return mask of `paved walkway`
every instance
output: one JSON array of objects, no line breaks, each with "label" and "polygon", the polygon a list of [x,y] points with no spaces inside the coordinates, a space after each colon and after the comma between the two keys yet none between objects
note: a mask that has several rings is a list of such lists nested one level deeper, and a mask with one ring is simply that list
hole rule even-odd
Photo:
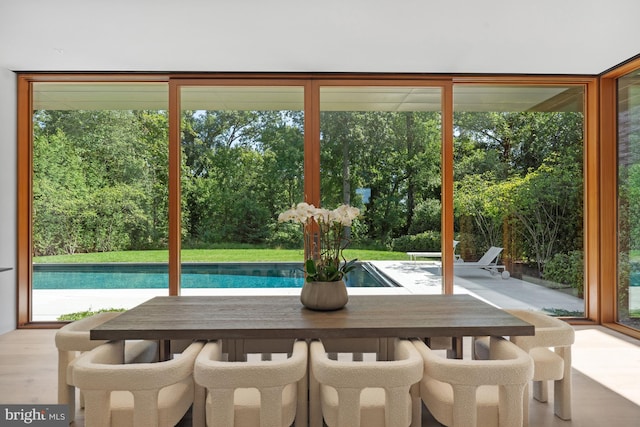
[{"label": "paved walkway", "polygon": [[[505,280],[499,275],[492,275],[488,271],[480,269],[466,269],[461,271],[457,271],[454,280],[454,293],[465,293],[473,295],[487,302],[502,308],[511,308],[541,310],[559,309],[574,312],[584,312],[584,300],[573,296],[561,291],[551,289],[511,277]],[[432,293],[436,294],[442,292],[442,280],[438,267],[439,263],[426,261],[377,261],[373,264],[383,272],[413,293]]]}]

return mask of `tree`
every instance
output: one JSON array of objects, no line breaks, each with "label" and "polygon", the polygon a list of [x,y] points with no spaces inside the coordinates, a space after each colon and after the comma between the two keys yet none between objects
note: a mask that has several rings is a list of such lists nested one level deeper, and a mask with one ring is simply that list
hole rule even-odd
[{"label": "tree", "polygon": [[406,233],[408,229],[413,229],[414,213],[417,205],[426,200],[440,200],[440,122],[438,113],[420,112],[386,112],[382,111],[352,112],[323,112],[321,116],[321,171],[322,177],[321,188],[323,205],[335,205],[353,200],[356,188],[368,188],[372,193],[364,211],[364,219],[369,238],[378,242],[387,242],[392,238]]},{"label": "tree", "polygon": [[[103,250],[132,249],[157,246],[159,241],[166,238],[166,177],[167,160],[166,113],[120,110],[87,111],[83,110],[53,111],[35,111],[34,119],[34,252],[50,254],[70,253]],[[116,217],[119,224],[113,224]]]},{"label": "tree", "polygon": [[497,182],[490,172],[485,174],[469,175],[460,181],[456,182],[455,195],[455,214],[459,217],[467,216],[473,220],[474,228],[481,236],[481,242],[473,242],[474,246],[485,248],[492,246],[502,246],[502,230],[507,213],[504,204],[504,188]]},{"label": "tree", "polygon": [[454,155],[454,174],[457,223],[469,226],[464,217],[473,218],[473,226],[465,232],[481,234],[482,245],[487,246],[502,242],[499,246],[508,247],[505,253],[509,258],[534,259],[541,271],[546,261],[555,253],[582,249],[582,165],[583,117],[581,113],[554,112],[493,112],[489,113],[456,113],[456,135]]},{"label": "tree", "polygon": [[541,273],[545,263],[550,260],[555,252],[564,252],[575,249],[575,241],[567,248],[567,241],[561,248],[559,244],[562,234],[575,235],[576,225],[576,213],[582,212],[582,188],[581,169],[576,168],[575,164],[558,163],[553,156],[537,169],[527,174],[524,178],[516,177],[504,182],[501,186],[502,198],[514,223],[515,229],[520,233],[526,243],[525,250],[536,263]]}]

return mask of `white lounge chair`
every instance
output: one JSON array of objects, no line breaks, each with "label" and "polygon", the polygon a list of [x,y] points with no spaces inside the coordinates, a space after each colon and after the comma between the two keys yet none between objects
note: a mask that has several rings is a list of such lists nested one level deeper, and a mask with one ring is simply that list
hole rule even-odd
[{"label": "white lounge chair", "polygon": [[454,263],[454,270],[474,268],[487,270],[493,275],[501,273],[503,279],[506,279],[510,277],[510,273],[506,269],[505,265],[498,265],[499,256],[503,249],[504,248],[491,246],[477,262],[464,262],[462,261]]},{"label": "white lounge chair", "polygon": [[[415,261],[419,258],[442,258],[442,252],[407,252],[407,255],[411,258],[409,259]],[[454,256],[456,261],[460,260],[460,256],[455,254],[455,250],[457,245],[460,241],[454,240],[453,241]]]}]

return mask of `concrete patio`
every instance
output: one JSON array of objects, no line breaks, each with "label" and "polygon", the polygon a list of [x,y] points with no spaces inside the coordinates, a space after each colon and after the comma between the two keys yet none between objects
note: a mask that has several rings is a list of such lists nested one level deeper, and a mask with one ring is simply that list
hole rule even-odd
[{"label": "concrete patio", "polygon": [[[491,304],[504,308],[518,308],[539,310],[550,309],[583,312],[584,300],[561,291],[555,290],[514,278],[502,279],[500,275],[492,275],[487,271],[478,269],[456,271],[454,282],[454,292],[471,294]],[[33,290],[33,321],[54,321],[60,314],[80,311],[113,308],[130,308],[152,297],[167,294],[166,289],[76,289],[72,290]],[[375,261],[371,263],[379,270],[403,287],[385,288],[349,288],[349,294],[438,294],[442,292],[442,278],[439,274],[437,263],[429,261]],[[242,295],[255,296],[271,294],[299,294],[300,288],[238,289],[214,289],[208,288],[188,289],[184,288],[181,295]],[[637,288],[631,288],[632,307],[640,307],[640,293]]]},{"label": "concrete patio", "polygon": [[[560,309],[572,312],[582,312],[584,308],[584,300],[559,290],[552,289],[512,277],[504,279],[499,275],[493,275],[488,271],[480,269],[455,270],[454,285],[454,293],[468,293],[499,307],[541,310],[546,309]],[[375,261],[374,265],[380,270],[412,293],[442,293],[442,278],[439,272],[439,263],[431,261]],[[637,301],[635,306],[640,306],[640,301]]]}]

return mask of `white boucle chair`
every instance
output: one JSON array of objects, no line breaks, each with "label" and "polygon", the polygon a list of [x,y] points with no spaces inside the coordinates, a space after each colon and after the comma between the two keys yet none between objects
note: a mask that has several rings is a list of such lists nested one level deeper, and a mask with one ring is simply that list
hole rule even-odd
[{"label": "white boucle chair", "polygon": [[[106,342],[102,340],[91,340],[89,335],[91,329],[121,314],[121,312],[102,312],[70,323],[57,330],[55,336],[55,342],[58,352],[58,404],[69,404],[69,410],[70,422],[75,419],[75,388],[71,383],[71,377],[70,366],[79,353],[91,350]],[[129,341],[125,347],[125,363],[149,362],[157,359],[158,349],[157,341]]]},{"label": "white boucle chair", "polygon": [[[194,377],[198,387],[205,387],[206,393],[206,404],[194,402],[194,411],[204,406],[206,410],[206,424],[210,427],[288,427],[295,421],[297,427],[307,426],[307,380],[308,348],[305,341],[291,342],[286,357],[269,360],[228,361],[224,359],[221,341],[210,341],[195,361]],[[258,341],[248,340],[241,344],[245,350],[252,348],[255,352],[260,347],[267,351]],[[277,346],[270,344],[269,352],[275,352]],[[196,399],[201,399],[205,396],[197,396]]]},{"label": "white boucle chair", "polygon": [[500,337],[490,337],[490,360],[476,360],[448,359],[437,354],[420,340],[412,340],[424,361],[424,374],[420,386],[420,395],[427,408],[438,422],[449,427],[520,427],[523,423],[523,405],[524,391],[533,374],[533,362],[526,352],[510,342]]},{"label": "white boucle chair", "polygon": [[[417,385],[422,377],[422,359],[409,340],[393,340],[392,345],[394,356],[388,360],[359,361],[347,360],[331,360],[322,341],[312,341],[310,345],[310,397],[309,401],[312,426],[321,424],[322,417],[328,427],[379,426],[392,427],[420,426],[421,421],[421,408]],[[321,419],[315,419],[317,413],[321,414]],[[362,346],[358,344],[355,349],[362,350]],[[340,353],[334,347],[331,352]]]},{"label": "white boucle chair", "polygon": [[96,348],[79,356],[73,363],[72,375],[74,384],[85,395],[85,427],[92,427],[146,427],[151,426],[166,427],[175,426],[183,417],[194,402],[194,391],[193,370],[196,357],[204,346],[204,342],[194,342],[180,354],[170,360],[152,363],[122,364],[124,342],[114,341],[103,344]]},{"label": "white boucle chair", "polygon": [[[574,329],[567,323],[544,313],[530,310],[506,309],[509,313],[535,326],[535,336],[516,336],[510,337],[511,341],[529,353],[534,362],[533,389],[533,397],[540,402],[548,402],[548,381],[554,381],[554,413],[563,420],[570,420],[572,406],[571,402],[572,388],[571,365],[571,347],[575,339]],[[477,357],[482,357],[486,353],[487,337],[474,338],[474,349]],[[529,402],[527,397],[524,408],[525,416],[524,426],[528,425]],[[528,390],[524,396],[528,396]]]}]

